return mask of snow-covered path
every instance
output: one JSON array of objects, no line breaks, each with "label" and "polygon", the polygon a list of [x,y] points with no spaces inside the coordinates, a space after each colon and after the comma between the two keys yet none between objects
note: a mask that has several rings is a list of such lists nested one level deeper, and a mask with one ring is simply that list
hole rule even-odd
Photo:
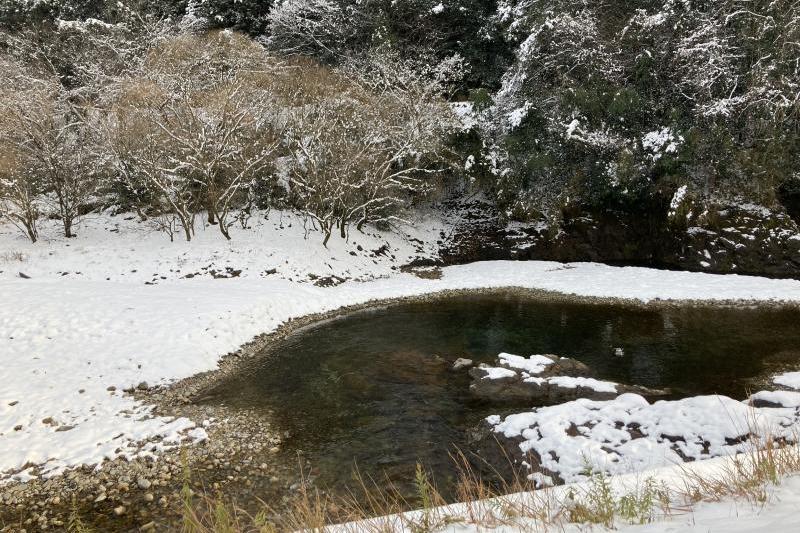
[{"label": "snow-covered path", "polygon": [[[132,270],[147,271],[148,278],[177,266],[160,253],[123,255],[123,249],[147,249],[144,236],[138,241],[106,240],[57,242],[30,247],[11,234],[0,234],[0,252],[19,248],[32,259],[18,265],[7,259],[0,267],[0,363],[2,374],[0,401],[0,477],[24,479],[28,465],[46,463],[45,472],[53,474],[75,464],[90,464],[138,449],[132,443],[161,435],[172,442],[187,432],[192,439],[204,438],[204,432],[189,421],[147,417],[149,409],[120,392],[143,382],[155,386],[216,368],[219,358],[260,334],[271,331],[289,319],[371,300],[409,296],[451,289],[515,286],[589,296],[634,299],[800,301],[800,281],[611,267],[597,264],[563,264],[547,262],[489,262],[444,268],[441,279],[424,279],[396,272],[384,261],[361,257],[358,264],[344,262],[349,253],[325,250],[316,239],[251,240],[222,244],[247,265],[240,278],[224,279],[168,277],[154,285],[146,285],[141,277],[111,275]],[[334,274],[323,254],[339,255],[349,272],[385,277],[366,282],[351,281],[329,289],[286,279],[291,272]],[[292,260],[280,275],[253,276],[283,254]],[[193,256],[191,245],[179,242],[182,264],[200,265],[206,259]],[[93,259],[80,275],[64,265],[86,264],[87,256]],[[199,243],[196,255],[207,253],[211,245]],[[34,279],[14,278],[16,270],[23,270]]]}]

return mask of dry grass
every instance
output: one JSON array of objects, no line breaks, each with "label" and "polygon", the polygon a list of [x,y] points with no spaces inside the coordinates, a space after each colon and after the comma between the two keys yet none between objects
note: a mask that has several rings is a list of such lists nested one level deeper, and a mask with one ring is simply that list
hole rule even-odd
[{"label": "dry grass", "polygon": [[611,528],[623,524],[645,524],[679,513],[690,512],[696,503],[738,498],[762,506],[768,499],[770,488],[780,484],[783,477],[800,473],[800,448],[772,438],[755,439],[752,450],[732,458],[710,475],[685,467],[680,474],[680,481],[667,484],[649,476],[620,486],[602,472],[588,472],[588,482],[565,490],[536,490],[533,483],[524,476],[499,483],[485,481],[462,452],[452,456],[460,472],[455,493],[459,504],[449,505],[420,465],[416,467],[414,503],[409,502],[391,482],[378,483],[355,472],[355,489],[343,496],[334,496],[304,482],[288,509],[278,511],[265,505],[257,516],[251,518],[234,505],[218,498],[202,496],[197,503],[187,496],[184,515],[184,531],[192,533],[222,533],[294,531],[327,531],[331,524],[341,524],[334,529],[346,533],[435,532],[452,523],[474,524],[486,530],[506,524],[520,531],[560,531],[569,523],[602,525]]},{"label": "dry grass", "polygon": [[27,256],[23,252],[19,251],[15,251],[5,251],[0,254],[0,262],[10,263],[13,262],[24,262],[27,260]]},{"label": "dry grass", "polygon": [[781,479],[789,475],[800,473],[800,447],[770,438],[766,438],[749,452],[732,457],[715,475],[701,475],[683,470],[685,485],[682,492],[690,503],[701,501],[718,501],[731,497],[761,504],[767,501],[769,487],[780,484]]}]

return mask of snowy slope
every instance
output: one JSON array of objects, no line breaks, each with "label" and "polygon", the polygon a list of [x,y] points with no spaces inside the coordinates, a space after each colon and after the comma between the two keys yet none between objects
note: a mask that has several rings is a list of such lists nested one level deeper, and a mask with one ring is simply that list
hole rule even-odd
[{"label": "snowy slope", "polygon": [[[661,271],[582,264],[490,262],[445,268],[441,279],[422,279],[396,270],[408,258],[429,253],[429,248],[402,236],[378,234],[353,237],[349,245],[332,238],[331,250],[323,248],[316,233],[305,240],[298,219],[276,212],[252,230],[236,232],[230,244],[210,228],[194,243],[170,242],[162,235],[147,232],[134,221],[99,216],[83,225],[77,239],[61,239],[30,245],[6,228],[0,235],[0,367],[3,371],[0,392],[0,473],[24,479],[31,464],[46,463],[45,472],[52,475],[70,466],[139,451],[133,443],[163,435],[174,441],[181,432],[192,431],[190,438],[204,438],[204,432],[188,421],[146,417],[148,408],[121,394],[121,389],[145,382],[150,385],[166,383],[215,368],[219,358],[260,334],[272,330],[290,318],[372,300],[461,288],[520,286],[594,296],[650,299],[735,299],[800,301],[800,281]],[[335,275],[374,282],[350,281],[327,289],[305,282],[310,276]],[[435,220],[421,224],[416,237],[431,243],[439,235]],[[224,271],[240,271],[235,279],[213,279],[209,270]],[[32,279],[17,277],[21,271]]]},{"label": "snowy slope", "polygon": [[[353,230],[349,243],[334,235],[325,249],[321,244],[322,237],[297,216],[289,212],[275,211],[254,214],[246,231],[237,226],[231,228],[233,240],[227,243],[215,226],[204,226],[198,222],[197,235],[189,244],[177,235],[174,243],[165,234],[154,231],[149,223],[142,223],[133,215],[120,216],[92,215],[81,220],[75,239],[64,239],[54,221],[45,222],[40,230],[43,240],[33,245],[12,228],[0,226],[0,279],[17,277],[20,271],[35,279],[46,278],[158,283],[196,277],[212,278],[212,270],[220,276],[232,276],[226,269],[237,271],[242,278],[279,277],[296,281],[308,280],[308,274],[323,276],[334,274],[350,279],[370,279],[392,273],[394,268],[414,257],[430,255],[435,248],[430,242],[442,227],[442,221],[432,215],[414,225],[401,228],[406,235],[373,231],[362,234]],[[375,253],[382,248],[387,252]]]}]

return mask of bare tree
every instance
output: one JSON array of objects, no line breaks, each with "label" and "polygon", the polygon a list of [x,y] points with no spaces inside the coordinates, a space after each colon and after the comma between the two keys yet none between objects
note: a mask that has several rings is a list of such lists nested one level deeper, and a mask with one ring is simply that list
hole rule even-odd
[{"label": "bare tree", "polygon": [[[36,70],[7,59],[4,64],[6,76],[1,82],[3,95],[2,114],[2,139],[4,143],[13,147],[17,167],[23,169],[28,179],[22,181],[18,173],[13,189],[19,190],[23,181],[37,180],[46,199],[61,220],[66,238],[74,236],[73,227],[83,208],[97,189],[98,171],[97,154],[92,148],[95,138],[86,118],[77,111],[60,85],[51,77],[36,74]],[[26,186],[25,191],[34,190]]]},{"label": "bare tree", "polygon": [[195,228],[195,185],[193,181],[182,175],[170,156],[171,152],[166,134],[157,126],[159,119],[158,106],[163,97],[158,88],[145,82],[138,83],[130,81],[124,89],[119,89],[119,100],[108,116],[108,139],[110,151],[114,156],[114,164],[122,184],[134,193],[138,202],[147,202],[146,206],[139,206],[140,210],[151,210],[155,211],[157,228],[166,232],[172,241],[174,233],[174,219],[177,219],[187,241],[193,239]]},{"label": "bare tree", "polygon": [[31,241],[35,243],[38,239],[38,233],[37,224],[40,214],[38,203],[39,184],[36,177],[17,168],[14,162],[0,154],[0,220],[6,219],[26,234]]},{"label": "bare tree", "polygon": [[289,106],[288,144],[293,162],[290,173],[293,194],[302,210],[321,226],[326,246],[334,229],[338,227],[341,237],[345,238],[349,224],[355,223],[359,229],[368,222],[397,220],[401,210],[417,196],[424,195],[432,185],[427,178],[442,169],[430,160],[444,150],[446,135],[455,124],[453,114],[438,93],[436,82],[395,74],[402,65],[377,65],[369,74],[358,77],[356,71],[336,71],[306,63],[292,76],[290,83],[297,83],[296,105]]},{"label": "bare tree", "polygon": [[303,54],[336,57],[340,55],[339,49],[347,42],[347,32],[353,30],[353,24],[348,24],[347,16],[335,0],[279,0],[273,7],[268,16],[270,32],[269,43],[272,49],[289,54]]},{"label": "bare tree", "polygon": [[116,128],[115,149],[120,173],[131,187],[145,185],[151,192],[151,196],[178,216],[188,241],[194,234],[194,214],[201,208],[205,210],[210,224],[216,224],[225,238],[230,239],[229,227],[236,221],[229,218],[230,211],[240,204],[255,180],[266,174],[279,141],[277,116],[272,105],[273,96],[270,88],[272,69],[277,68],[258,44],[230,32],[216,32],[203,36],[181,36],[156,48],[138,78],[125,80],[119,90],[121,96],[116,105],[116,117],[111,128]]}]

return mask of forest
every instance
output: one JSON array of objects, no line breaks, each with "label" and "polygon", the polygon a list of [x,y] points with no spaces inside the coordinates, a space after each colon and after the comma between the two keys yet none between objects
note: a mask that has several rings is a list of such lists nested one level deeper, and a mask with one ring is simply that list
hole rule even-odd
[{"label": "forest", "polygon": [[656,211],[664,223],[683,226],[712,206],[744,203],[791,211],[800,191],[800,3],[795,0],[633,0],[629,1],[537,0],[278,0],[103,1],[1,0],[0,9],[0,213],[33,241],[39,238],[37,222],[43,217],[59,219],[68,238],[78,217],[95,210],[133,211],[172,238],[192,239],[197,216],[205,216],[228,239],[232,224],[245,224],[253,208],[281,207],[298,210],[328,238],[372,222],[390,227],[418,208],[445,196],[483,194],[505,221],[544,221],[556,229],[567,213],[582,210]]}]

